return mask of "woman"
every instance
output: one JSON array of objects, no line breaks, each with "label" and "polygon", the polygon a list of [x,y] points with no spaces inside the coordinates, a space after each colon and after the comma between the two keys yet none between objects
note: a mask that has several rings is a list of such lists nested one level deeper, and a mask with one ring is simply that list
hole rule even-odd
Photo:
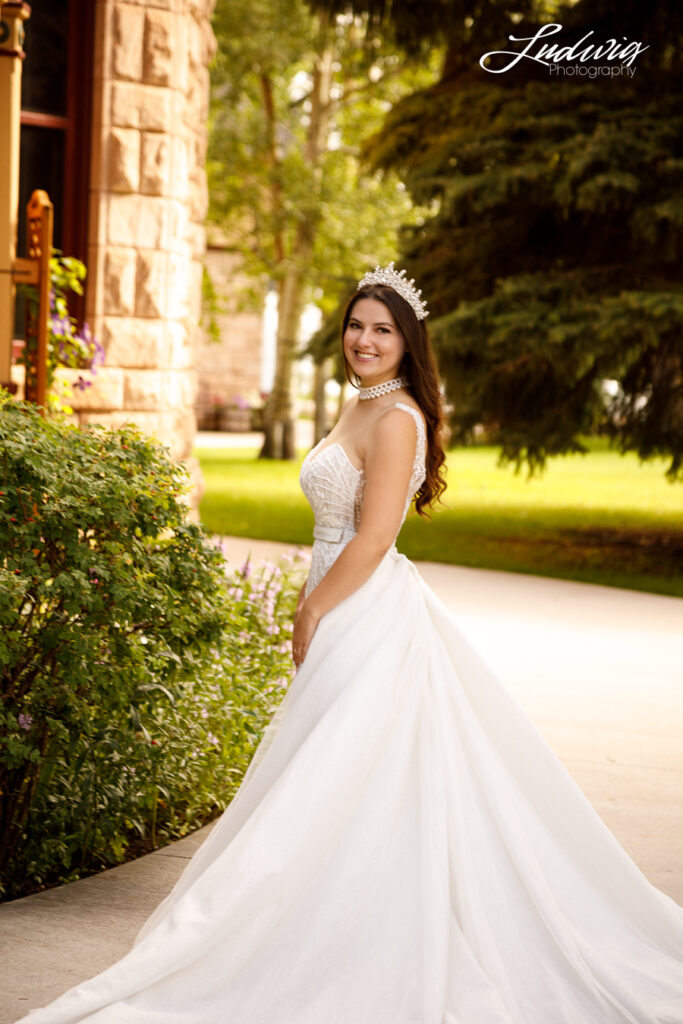
[{"label": "woman", "polygon": [[424,323],[427,311],[418,291],[389,265],[364,277],[344,316],[343,347],[348,373],[361,387],[330,434],[304,460],[300,481],[317,517],[311,571],[297,609],[292,646],[299,671],[234,800],[171,893],[144,927],[132,952],[104,973],[25,1019],[34,1024],[431,1024],[679,1024],[683,1021],[683,909],[652,887],[610,834],[534,728],[466,642],[455,623],[393,544],[413,495],[420,512],[443,490],[438,381]]}]

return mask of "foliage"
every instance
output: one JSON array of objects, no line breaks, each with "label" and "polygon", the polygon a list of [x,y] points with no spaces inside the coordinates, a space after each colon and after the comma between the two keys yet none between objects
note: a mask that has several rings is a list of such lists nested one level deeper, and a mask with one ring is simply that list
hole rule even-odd
[{"label": "foliage", "polygon": [[[104,361],[104,349],[92,335],[88,323],[84,322],[80,328],[68,309],[68,293],[83,296],[82,284],[86,276],[85,264],[73,257],[65,257],[56,251],[50,260],[50,271],[51,281],[47,355],[47,372],[48,406],[52,411],[70,414],[73,409],[68,405],[72,386],[83,390],[91,385],[92,381],[80,374],[73,386],[61,380],[61,387],[57,388],[56,371],[61,366],[87,370],[93,376]],[[27,386],[30,392],[35,389],[35,355],[37,342],[35,336],[29,334],[21,360],[26,369]],[[38,312],[38,301],[37,290],[31,286],[21,286],[27,298],[30,324],[35,324]]]},{"label": "foliage", "polygon": [[224,810],[239,786],[263,732],[287,688],[292,668],[290,637],[298,573],[295,568],[266,565],[254,573],[248,563],[228,576],[225,631],[221,642],[208,649],[206,661],[191,679],[177,680],[173,690],[164,685],[137,691],[129,708],[98,707],[69,745],[54,745],[31,808],[17,865],[22,867],[13,884],[32,888],[49,882],[70,880],[186,835]]},{"label": "foliage", "polygon": [[[438,509],[429,525],[410,515],[402,531],[397,545],[409,558],[548,576],[683,596],[683,578],[679,570],[683,553],[683,509],[679,493],[663,479],[663,458],[640,465],[635,455],[620,456],[604,439],[582,439],[590,454],[555,459],[544,474],[530,478],[495,468],[500,449],[478,444],[448,452],[448,486],[444,507]],[[296,465],[262,465],[250,450],[197,448],[206,487],[200,510],[204,525],[210,531],[279,540],[294,544],[310,543],[313,515],[298,486]]]},{"label": "foliage", "polygon": [[221,335],[217,317],[222,310],[217,289],[207,267],[203,264],[202,271],[202,313],[200,323],[204,328],[207,339],[213,343],[220,343]]},{"label": "foliage", "polygon": [[[3,554],[0,564],[0,670],[2,682],[0,733],[0,880],[11,893],[24,885],[72,877],[83,869],[120,860],[135,835],[152,842],[180,834],[225,805],[282,688],[287,663],[285,619],[294,599],[275,574],[228,593],[222,553],[208,543],[199,527],[186,521],[184,471],[168,459],[165,450],[130,426],[114,432],[92,427],[84,430],[41,418],[32,408],[6,401],[0,407],[0,536]],[[264,690],[254,688],[263,671]]]},{"label": "foliage", "polygon": [[379,127],[388,107],[402,94],[435,78],[436,61],[411,68],[378,38],[368,36],[361,18],[313,16],[302,0],[218,0],[213,21],[219,47],[213,69],[208,170],[211,201],[209,215],[219,241],[238,256],[256,304],[268,285],[278,289],[278,353],[273,391],[266,408],[266,439],[263,455],[294,457],[291,392],[293,360],[297,357],[301,312],[311,298],[326,312],[337,303],[340,291],[365,267],[394,257],[399,224],[415,222],[420,216],[396,176],[362,174],[358,153],[363,139]]},{"label": "foliage", "polygon": [[[670,478],[683,478],[683,353],[680,328],[683,308],[679,262],[683,248],[683,78],[675,63],[683,37],[683,10],[672,0],[652,4],[597,2],[510,5],[469,0],[455,6],[442,82],[399,101],[366,151],[373,167],[390,168],[404,179],[415,201],[432,209],[424,224],[403,234],[404,261],[430,300],[430,323],[454,410],[455,436],[466,441],[481,424],[502,447],[502,456],[535,469],[550,455],[582,449],[581,435],[602,430],[641,457],[668,455]],[[529,39],[543,21],[564,25],[563,44],[592,33],[596,41],[617,35],[649,44],[632,78],[549,77],[548,70],[526,61],[501,75],[490,74],[479,67],[479,57],[491,49],[508,49],[507,35]],[[398,0],[385,11],[401,32],[415,15],[416,0]],[[355,0],[355,11],[384,8],[373,0]]]},{"label": "foliage", "polygon": [[[510,5],[496,0],[436,1],[425,14],[421,36],[448,41],[441,82],[399,101],[366,151],[373,167],[397,171],[417,203],[430,206],[431,216],[403,237],[404,260],[430,300],[432,327],[444,376],[453,401],[455,435],[466,441],[481,424],[502,446],[502,458],[539,469],[549,455],[582,450],[582,433],[602,430],[639,457],[670,456],[669,478],[683,478],[683,350],[679,336],[683,301],[679,268],[683,236],[683,79],[676,62],[683,38],[683,9],[673,0],[653,4],[547,0]],[[633,78],[551,78],[547,70],[526,60],[502,75],[491,75],[479,68],[479,57],[492,49],[509,49],[508,38],[531,39],[543,23],[562,24],[564,45],[592,35],[595,42],[616,36],[647,43]],[[369,12],[376,27],[409,45],[422,5],[417,0],[309,0],[315,10]]]},{"label": "foliage", "polygon": [[[240,254],[252,280],[278,280],[287,270],[300,221],[313,219],[317,225],[314,253],[307,275],[309,293],[325,306],[336,300],[340,277],[357,275],[360,267],[394,256],[397,226],[419,217],[395,175],[373,176],[362,172],[359,156],[362,141],[379,128],[389,106],[405,93],[436,78],[437,64],[433,60],[425,67],[406,67],[400,57],[378,39],[367,42],[363,28],[344,19],[324,27],[310,15],[303,0],[219,0],[213,22],[219,46],[212,70],[212,94],[208,167],[210,186],[210,222],[218,226],[227,247]],[[325,135],[319,142],[318,164],[310,163],[311,97],[322,57],[332,62]]]},{"label": "foliage", "polygon": [[467,48],[472,35],[476,33],[479,38],[486,32],[492,40],[500,34],[501,28],[511,28],[513,23],[518,24],[522,17],[540,9],[545,10],[558,5],[542,0],[517,0],[513,8],[506,0],[428,0],[370,0],[307,0],[311,9],[334,15],[352,12],[357,16],[367,16],[369,34],[375,36],[382,35],[408,54],[424,56],[435,41],[445,41],[462,51]]}]

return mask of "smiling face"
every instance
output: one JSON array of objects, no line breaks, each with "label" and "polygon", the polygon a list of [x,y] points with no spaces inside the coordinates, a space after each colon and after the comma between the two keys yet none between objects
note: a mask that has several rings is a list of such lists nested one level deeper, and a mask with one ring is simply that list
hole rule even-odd
[{"label": "smiling face", "polygon": [[405,352],[405,342],[388,307],[379,300],[364,296],[354,303],[343,338],[344,354],[352,372],[360,377],[362,386],[370,386],[386,382],[399,376],[401,363]]}]

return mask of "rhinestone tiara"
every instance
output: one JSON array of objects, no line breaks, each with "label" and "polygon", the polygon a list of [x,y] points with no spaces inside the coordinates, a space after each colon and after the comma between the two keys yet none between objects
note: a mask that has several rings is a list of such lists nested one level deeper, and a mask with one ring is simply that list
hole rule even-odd
[{"label": "rhinestone tiara", "polygon": [[386,285],[394,290],[411,305],[418,320],[422,320],[429,315],[426,306],[426,301],[420,299],[422,292],[414,287],[414,279],[408,280],[405,276],[406,270],[396,271],[394,267],[394,261],[391,261],[387,267],[383,268],[377,265],[374,271],[366,273],[364,277],[358,282],[358,291],[366,286],[376,284]]}]

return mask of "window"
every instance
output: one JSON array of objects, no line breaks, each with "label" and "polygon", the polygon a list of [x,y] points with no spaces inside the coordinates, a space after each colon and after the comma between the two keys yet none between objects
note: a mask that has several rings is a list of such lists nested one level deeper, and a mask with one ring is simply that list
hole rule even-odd
[{"label": "window", "polygon": [[[32,0],[30,17],[24,24],[26,57],[23,64],[20,157],[18,255],[26,254],[26,204],[36,187],[47,191],[55,207],[55,248],[85,261],[87,253],[87,222],[89,191],[90,123],[91,119],[95,4],[90,0]],[[17,322],[17,338],[24,333]],[[21,316],[21,303],[17,303],[17,315]],[[73,313],[80,316],[84,310],[76,308]]]}]

